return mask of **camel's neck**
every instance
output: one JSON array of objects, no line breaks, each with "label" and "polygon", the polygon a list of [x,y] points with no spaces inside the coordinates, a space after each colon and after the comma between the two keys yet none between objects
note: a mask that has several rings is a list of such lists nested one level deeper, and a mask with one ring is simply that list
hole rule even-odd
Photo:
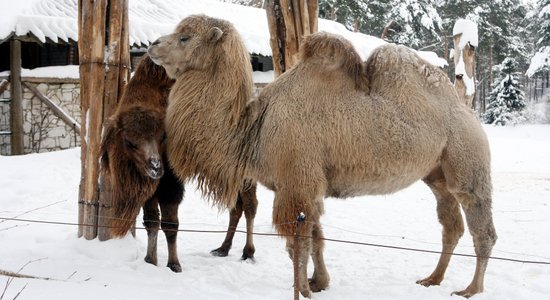
[{"label": "camel's neck", "polygon": [[250,128],[254,121],[248,114],[246,103],[250,100],[252,87],[251,71],[242,67],[218,63],[216,71],[209,74],[196,71],[189,71],[178,78],[170,95],[169,105],[167,117],[168,151],[170,160],[178,176],[183,179],[196,178],[203,191],[221,206],[232,206],[237,197],[237,193],[245,178],[252,149],[248,141]]}]

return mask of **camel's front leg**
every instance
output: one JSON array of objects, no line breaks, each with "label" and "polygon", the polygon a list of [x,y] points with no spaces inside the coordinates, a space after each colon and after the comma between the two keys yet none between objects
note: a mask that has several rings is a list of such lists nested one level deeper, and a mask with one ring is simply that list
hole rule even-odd
[{"label": "camel's front leg", "polygon": [[232,243],[238,224],[243,212],[242,204],[242,200],[240,196],[239,196],[235,205],[230,212],[230,218],[227,230],[226,236],[220,247],[215,249],[210,252],[213,256],[224,257],[228,256],[229,250],[231,249]]},{"label": "camel's front leg", "polygon": [[295,274],[297,273],[298,279],[297,277],[298,290],[303,296],[307,298],[311,298],[312,294],[307,274],[307,268],[309,257],[311,253],[311,239],[307,237],[300,237],[296,239],[293,237],[287,237],[287,250],[292,261],[293,261]]},{"label": "camel's front leg", "polygon": [[241,258],[243,260],[249,259],[254,259],[255,248],[253,240],[254,225],[254,221],[257,209],[258,203],[256,196],[256,183],[245,183],[240,193],[242,201],[243,210],[245,215],[247,226],[247,230],[246,243],[243,249],[243,254]]},{"label": "camel's front leg", "polygon": [[144,259],[146,262],[157,266],[157,242],[158,232],[160,225],[160,218],[158,206],[158,202],[156,197],[153,197],[146,201],[143,207],[143,224],[146,229],[148,238],[147,247],[147,251],[146,256]]},{"label": "camel's front leg", "polygon": [[317,222],[313,224],[312,239],[312,251],[311,256],[313,261],[314,267],[313,277],[309,281],[310,287],[313,292],[318,292],[323,290],[327,288],[329,284],[330,278],[327,270],[325,264],[323,255],[324,247],[324,237],[321,224]]}]

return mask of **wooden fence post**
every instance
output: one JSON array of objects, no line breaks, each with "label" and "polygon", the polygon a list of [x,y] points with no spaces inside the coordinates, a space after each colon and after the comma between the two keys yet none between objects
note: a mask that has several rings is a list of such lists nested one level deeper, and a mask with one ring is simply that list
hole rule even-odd
[{"label": "wooden fence post", "polygon": [[23,127],[22,89],[21,80],[21,42],[15,38],[10,41],[10,75],[11,91],[10,114],[10,123],[11,139],[10,137],[11,151],[11,155],[19,155],[24,154],[24,142],[23,138],[24,134]]},{"label": "wooden fence post", "polygon": [[[101,240],[109,239],[108,230],[97,230],[108,221],[110,201],[110,196],[101,195],[109,192],[108,188],[101,189],[99,163],[101,135],[103,127],[103,122],[113,111],[120,97],[123,87],[118,86],[127,82],[129,65],[128,37],[127,30],[128,19],[127,15],[128,0],[79,0],[79,50],[81,93],[81,111],[82,115],[81,140],[81,178],[79,196],[79,225],[78,235],[90,240],[100,235]],[[109,37],[105,36],[108,29],[110,33]],[[106,20],[108,11],[111,18]],[[121,61],[127,63],[121,66]]]}]

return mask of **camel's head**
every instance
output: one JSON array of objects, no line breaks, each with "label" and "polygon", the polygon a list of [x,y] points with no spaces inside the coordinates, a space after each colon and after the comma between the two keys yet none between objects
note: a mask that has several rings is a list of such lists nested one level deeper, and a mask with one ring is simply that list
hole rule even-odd
[{"label": "camel's head", "polygon": [[165,68],[168,75],[172,78],[176,78],[183,73],[190,70],[204,70],[216,63],[217,57],[223,55],[221,47],[214,47],[226,37],[226,32],[233,30],[233,26],[229,22],[201,15],[192,15],[182,20],[178,25],[175,31],[171,34],[163,36],[152,43],[148,50],[149,55],[156,64],[161,65]]},{"label": "camel's head", "polygon": [[300,61],[314,64],[325,70],[322,72],[329,72],[341,70],[348,75],[351,79],[355,81],[356,87],[360,89],[368,89],[368,82],[364,70],[364,64],[360,56],[352,45],[350,41],[339,35],[323,32],[318,32],[305,37],[300,48]]},{"label": "camel's head", "polygon": [[146,108],[139,106],[134,106],[129,109],[121,111],[116,114],[112,117],[105,130],[102,145],[102,163],[109,165],[109,158],[107,154],[110,149],[117,149],[117,154],[123,156],[126,161],[130,161],[143,176],[156,180],[160,178],[164,173],[164,168],[162,160],[162,154],[164,150],[164,145],[165,133],[163,119],[164,121],[164,114],[161,110]]}]

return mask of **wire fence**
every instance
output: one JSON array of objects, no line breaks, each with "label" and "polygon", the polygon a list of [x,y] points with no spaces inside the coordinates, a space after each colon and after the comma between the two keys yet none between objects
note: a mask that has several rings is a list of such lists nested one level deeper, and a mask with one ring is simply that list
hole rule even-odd
[{"label": "wire fence", "polygon": [[[319,238],[322,240],[330,242],[380,248],[422,253],[437,254],[449,254],[455,256],[474,258],[478,257],[474,254],[460,253],[447,253],[439,251],[410,247],[399,246],[375,243],[371,243],[333,238]],[[107,225],[104,226],[95,224],[84,224],[72,222],[66,222],[31,219],[27,219],[16,217],[0,217],[1,222],[11,221],[15,222],[53,225],[94,227],[103,228],[115,228]],[[507,257],[492,256],[486,257],[492,260],[498,260],[516,263],[542,265],[550,265],[550,258],[526,254],[507,252],[508,253],[541,258],[547,260],[528,260],[511,258]],[[190,233],[213,234],[227,234],[229,231],[242,234],[247,234],[246,230],[235,229],[221,230],[187,229],[165,229],[168,231],[173,231]],[[311,236],[295,235],[283,235],[275,233],[261,232],[253,232],[252,234],[256,236],[312,238]],[[145,227],[135,226],[136,230],[146,230]],[[298,224],[296,221],[278,225]],[[313,222],[306,221],[302,221],[311,224]],[[156,220],[153,222],[161,222]],[[114,219],[121,219],[119,218],[111,218]]]}]

